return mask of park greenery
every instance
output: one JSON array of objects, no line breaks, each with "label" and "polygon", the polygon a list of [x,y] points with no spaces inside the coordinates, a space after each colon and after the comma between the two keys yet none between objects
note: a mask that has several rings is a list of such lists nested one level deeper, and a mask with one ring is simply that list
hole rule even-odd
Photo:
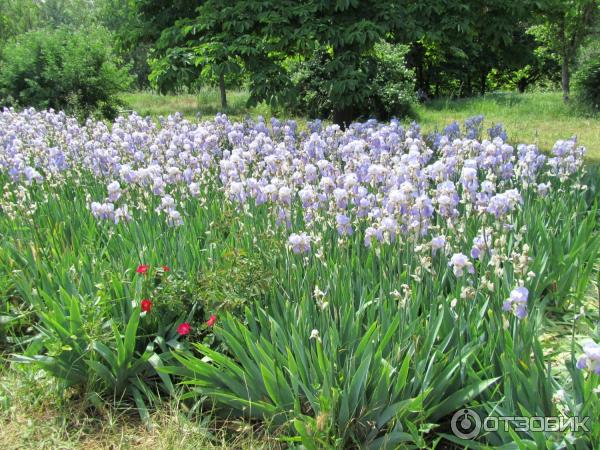
[{"label": "park greenery", "polygon": [[[434,449],[600,449],[600,204],[600,3],[596,0],[332,0],[173,0],[0,0],[0,430],[0,448],[119,448]],[[541,418],[586,424],[585,428],[522,426]],[[464,412],[504,424],[497,428],[477,427],[473,436]]]},{"label": "park greenery", "polygon": [[[598,4],[596,0],[411,1],[308,1],[304,2],[184,0],[169,2],[152,0],[0,0],[0,67],[11,76],[18,65],[22,70],[21,78],[35,84],[38,78],[24,69],[29,55],[36,52],[36,38],[28,35],[42,30],[54,40],[67,39],[68,33],[58,34],[51,29],[105,29],[110,38],[102,41],[97,30],[94,40],[107,48],[102,56],[110,64],[127,70],[132,78],[129,89],[150,89],[163,93],[189,93],[210,85],[219,88],[222,110],[227,108],[227,91],[243,88],[249,90],[248,107],[264,102],[284,113],[331,120],[342,125],[358,118],[388,118],[410,116],[416,102],[439,97],[465,97],[501,90],[560,89],[567,103],[574,86],[577,99],[590,110],[597,109],[597,80]],[[68,96],[63,85],[41,90],[33,99],[21,92],[35,90],[14,78],[6,77],[0,94],[3,104],[41,107],[40,95],[48,97],[45,103],[51,106],[50,95]],[[125,79],[113,70],[90,77],[83,72],[79,82],[112,87],[97,94],[101,100],[92,95],[87,108],[77,104],[81,96],[75,92],[73,110],[100,110],[97,102],[112,104],[113,86],[126,89]],[[51,61],[37,61],[41,71],[56,72]],[[67,47],[85,46],[74,38]],[[77,84],[73,89],[92,90]],[[60,84],[61,75],[53,79]]]}]

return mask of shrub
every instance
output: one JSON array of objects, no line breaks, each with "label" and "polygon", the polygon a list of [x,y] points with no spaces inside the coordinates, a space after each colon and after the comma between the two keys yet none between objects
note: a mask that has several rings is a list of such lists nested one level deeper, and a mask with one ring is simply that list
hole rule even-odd
[{"label": "shrub", "polygon": [[329,117],[334,107],[328,94],[328,79],[327,66],[331,61],[330,55],[324,50],[320,50],[315,52],[312,58],[297,64],[293,64],[291,70],[293,74],[293,83],[297,91],[294,104],[289,109],[298,114],[304,114],[311,118],[324,117]]},{"label": "shrub", "polygon": [[40,109],[52,108],[63,111],[81,118],[93,115],[108,118],[115,117],[121,104],[116,95],[129,85],[130,79],[126,69],[118,67],[118,61],[112,52],[110,34],[103,28],[76,31],[65,28],[55,30],[39,30],[26,33],[11,42],[4,48],[0,65],[0,105],[23,107],[31,106]]},{"label": "shrub", "polygon": [[[413,105],[416,99],[414,89],[415,83],[414,72],[406,67],[405,56],[408,50],[407,46],[387,44],[382,42],[376,45],[371,53],[362,59],[360,70],[365,81],[364,88],[365,94],[356,100],[354,107],[355,116],[374,116],[379,119],[385,120],[394,117],[402,117],[411,116]],[[333,88],[331,79],[332,63],[331,53],[324,49],[316,52],[312,58],[292,65],[291,70],[294,74],[292,78],[297,92],[295,100],[291,108],[295,113],[306,115],[312,118],[328,118],[332,117],[334,106],[331,92]]]},{"label": "shrub", "polygon": [[586,107],[594,111],[600,111],[600,41],[595,41],[582,50],[579,60],[579,67],[574,77],[576,96],[579,102]]},{"label": "shrub", "polygon": [[375,71],[371,85],[371,97],[374,103],[373,113],[379,118],[387,119],[393,117],[402,117],[411,116],[414,103],[416,99],[415,94],[415,76],[414,71],[406,67],[405,55],[408,51],[408,46],[402,45],[393,45],[383,42],[375,46],[373,59]]}]

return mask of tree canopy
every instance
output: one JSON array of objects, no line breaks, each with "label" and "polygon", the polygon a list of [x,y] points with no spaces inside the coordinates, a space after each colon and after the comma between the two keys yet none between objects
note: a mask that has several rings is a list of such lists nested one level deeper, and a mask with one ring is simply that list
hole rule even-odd
[{"label": "tree canopy", "polygon": [[[406,90],[416,91],[421,100],[441,95],[466,96],[485,93],[488,89],[514,88],[522,92],[532,83],[561,83],[565,101],[569,98],[571,73],[582,45],[594,36],[597,25],[599,0],[317,0],[298,1],[248,0],[47,0],[0,0],[0,47],[19,34],[42,26],[79,28],[99,24],[112,33],[116,50],[136,77],[138,87],[151,87],[161,92],[192,90],[207,84],[219,86],[223,109],[227,107],[226,89],[244,85],[250,92],[249,103],[266,102],[272,106],[293,109],[312,102],[311,98],[327,98],[311,109],[342,123],[379,109],[373,105],[382,96],[373,89],[405,94]],[[375,47],[387,43],[394,54],[400,55],[405,71],[394,71],[395,85],[383,86],[381,73],[385,72]],[[405,78],[409,75],[415,79],[409,83]]]}]

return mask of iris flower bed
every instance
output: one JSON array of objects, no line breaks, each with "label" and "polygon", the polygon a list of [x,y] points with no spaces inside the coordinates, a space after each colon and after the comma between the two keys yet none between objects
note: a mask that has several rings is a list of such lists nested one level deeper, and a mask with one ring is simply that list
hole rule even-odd
[{"label": "iris flower bed", "polygon": [[[451,442],[476,448],[598,448],[600,444],[600,349],[597,336],[576,340],[576,319],[571,319],[573,333],[559,339],[570,350],[568,358],[553,360],[539,340],[549,317],[570,317],[581,310],[597,268],[599,248],[597,173],[588,173],[583,163],[584,150],[573,138],[558,142],[547,156],[534,145],[509,145],[501,125],[484,132],[478,117],[425,137],[416,124],[364,122],[343,129],[314,122],[301,131],[293,121],[262,120],[233,123],[224,115],[194,123],[175,115],[155,121],[134,114],[111,123],[88,121],[83,125],[59,112],[4,109],[0,114],[0,178],[3,188],[0,204],[0,304],[2,311],[0,342],[15,361],[37,365],[63,382],[69,391],[96,406],[105,402],[134,405],[146,422],[154,405],[172,396],[224,418],[238,417],[274,428],[289,448],[423,448]],[[508,429],[481,432],[474,440],[462,441],[450,429],[452,414],[466,407],[485,416],[591,417],[588,431],[525,431],[509,421]]]}]

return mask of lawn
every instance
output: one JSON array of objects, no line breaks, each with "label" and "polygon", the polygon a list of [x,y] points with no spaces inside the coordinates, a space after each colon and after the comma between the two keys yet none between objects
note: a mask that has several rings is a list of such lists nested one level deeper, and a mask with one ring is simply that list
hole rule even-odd
[{"label": "lawn", "polygon": [[246,449],[275,450],[283,448],[273,438],[258,427],[252,427],[240,421],[214,421],[208,414],[204,417],[184,409],[176,399],[152,413],[152,427],[148,428],[140,421],[136,410],[107,405],[98,409],[92,407],[89,399],[77,397],[77,391],[65,390],[53,379],[45,376],[43,372],[20,366],[0,365],[0,447],[5,450],[20,449],[78,449],[97,450],[101,449],[178,450],[207,450]]},{"label": "lawn", "polygon": [[549,150],[557,140],[577,136],[579,142],[587,148],[587,157],[594,161],[600,161],[600,119],[587,117],[571,106],[564,105],[559,92],[525,94],[507,93],[490,94],[484,97],[456,100],[435,100],[417,108],[418,120],[425,130],[440,129],[453,120],[461,121],[469,117],[480,114],[484,115],[488,127],[500,122],[506,127],[509,138],[513,143],[537,143],[542,150]]},{"label": "lawn", "polygon": [[262,105],[252,108],[246,106],[249,94],[246,90],[227,91],[228,109],[222,111],[218,89],[202,89],[198,94],[160,95],[150,92],[139,92],[122,94],[122,99],[127,104],[126,110],[132,110],[144,116],[149,115],[154,117],[179,112],[189,119],[194,118],[199,112],[203,117],[212,116],[220,112],[224,112],[233,119],[241,119],[246,115],[256,116],[262,115],[268,118],[272,115],[271,110],[268,106]]},{"label": "lawn", "polygon": [[[441,130],[454,120],[461,121],[469,117],[481,114],[485,116],[485,127],[488,128],[497,123],[502,123],[506,128],[511,143],[537,143],[542,150],[549,151],[557,140],[577,136],[579,142],[587,148],[587,158],[591,161],[600,162],[600,119],[587,116],[579,111],[574,106],[564,105],[559,92],[541,92],[521,94],[507,92],[490,94],[483,97],[453,100],[447,99],[434,100],[416,107],[416,119],[425,132]],[[122,98],[127,104],[129,109],[144,115],[156,116],[179,112],[190,118],[195,116],[198,112],[203,116],[211,116],[221,111],[218,90],[206,89],[197,94],[167,95],[162,96],[145,92],[124,94]],[[228,95],[229,108],[225,111],[232,119],[238,120],[247,115],[254,117],[261,115],[269,119],[273,114],[269,107],[262,105],[248,109],[245,104],[249,94],[245,91],[230,91]],[[305,119],[299,118],[299,123],[304,123]]]}]

